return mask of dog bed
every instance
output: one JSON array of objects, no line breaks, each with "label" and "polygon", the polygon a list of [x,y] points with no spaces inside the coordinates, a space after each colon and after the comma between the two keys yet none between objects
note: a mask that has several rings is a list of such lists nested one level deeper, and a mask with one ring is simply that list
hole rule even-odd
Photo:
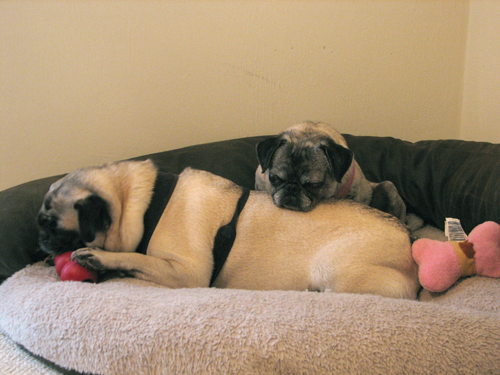
[{"label": "dog bed", "polygon": [[117,279],[94,285],[75,282],[60,282],[54,268],[38,263],[19,272],[4,283],[0,289],[2,327],[9,337],[33,353],[63,367],[87,373],[108,374],[194,374],[198,373],[257,374],[279,373],[283,374],[366,373],[394,374],[409,373],[500,373],[500,280],[476,277],[462,281],[451,292],[437,298],[427,294],[422,297],[430,302],[398,300],[365,295],[283,291],[263,292],[206,288],[173,290],[135,279]]},{"label": "dog bed", "polygon": [[[423,291],[418,301],[397,300],[368,295],[281,291],[261,291],[227,290],[210,288],[173,290],[135,279],[116,279],[97,284],[59,281],[54,269],[41,261],[45,255],[37,251],[37,232],[35,217],[48,186],[60,176],[54,176],[0,192],[0,276],[7,279],[0,286],[0,374],[158,374],[231,373],[237,374],[296,373],[310,374],[327,373],[431,374],[500,373],[500,280],[481,277],[462,279],[444,294],[433,294]],[[460,217],[466,231],[487,220],[500,221],[500,145],[459,141],[430,141],[411,143],[389,138],[346,136],[347,140],[366,176],[373,181],[392,180],[411,211],[441,229],[446,216]],[[256,168],[255,145],[263,136],[196,146],[148,156],[160,165],[162,170],[177,173],[187,166],[208,170],[249,188],[253,186],[253,174]]]}]

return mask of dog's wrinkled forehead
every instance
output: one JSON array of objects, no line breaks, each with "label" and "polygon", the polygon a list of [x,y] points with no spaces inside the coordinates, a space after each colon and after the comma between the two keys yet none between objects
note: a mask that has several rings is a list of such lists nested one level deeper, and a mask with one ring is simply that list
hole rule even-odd
[{"label": "dog's wrinkled forehead", "polygon": [[317,162],[318,163],[326,162],[326,157],[324,151],[313,141],[308,140],[304,140],[300,142],[289,142],[285,143],[282,147],[278,148],[276,152],[276,156],[285,163],[288,163],[292,165],[299,165],[304,162],[313,163]]},{"label": "dog's wrinkled forehead", "polygon": [[74,176],[68,175],[52,184],[44,199],[40,212],[48,216],[57,218],[59,222],[59,227],[70,229],[77,228],[77,223],[78,217],[74,206],[78,200],[87,198],[91,193],[88,189],[84,188],[73,178]]},{"label": "dog's wrinkled forehead", "polygon": [[324,123],[304,122],[291,127],[281,134],[283,138],[290,142],[297,143],[303,141],[307,142],[303,144],[304,146],[311,145],[318,145],[325,142],[325,140],[329,139],[341,146],[348,147],[344,137],[337,131],[330,126]]},{"label": "dog's wrinkled forehead", "polygon": [[86,198],[90,193],[89,189],[85,187],[85,185],[78,175],[70,174],[52,184],[45,198],[47,200],[49,200],[54,203],[58,203],[62,204],[66,202],[76,201],[80,199]]},{"label": "dog's wrinkled forehead", "polygon": [[315,142],[309,143],[308,139],[303,142],[288,142],[286,143],[276,151],[275,160],[280,161],[273,164],[273,169],[277,168],[276,172],[281,175],[282,178],[289,177],[294,177],[289,174],[293,174],[300,178],[305,178],[306,180],[314,174],[319,178],[324,175],[328,168],[328,160],[324,151]]}]

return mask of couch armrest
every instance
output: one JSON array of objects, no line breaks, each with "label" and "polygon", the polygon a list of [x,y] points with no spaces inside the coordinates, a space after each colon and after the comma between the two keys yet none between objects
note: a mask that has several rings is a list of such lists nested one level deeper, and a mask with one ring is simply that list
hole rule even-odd
[{"label": "couch armrest", "polygon": [[38,247],[38,231],[36,223],[36,215],[41,205],[42,200],[50,185],[62,176],[55,176],[48,178],[42,179],[26,183],[0,192],[0,282],[15,272],[23,268],[27,265],[44,259],[46,256]]}]

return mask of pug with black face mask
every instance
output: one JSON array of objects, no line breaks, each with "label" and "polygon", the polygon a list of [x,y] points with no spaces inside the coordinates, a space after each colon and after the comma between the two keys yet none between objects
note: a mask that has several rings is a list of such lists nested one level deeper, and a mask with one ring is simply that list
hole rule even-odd
[{"label": "pug with black face mask", "polygon": [[395,218],[350,200],[331,200],[306,213],[281,209],[275,206],[269,194],[240,187],[228,180],[204,171],[187,168],[179,175],[161,172],[150,160],[142,162],[120,162],[73,171],[52,185],[45,197],[37,218],[40,229],[39,245],[46,253],[55,255],[74,250],[71,259],[105,277],[109,272],[135,277],[172,288],[209,287],[266,290],[303,290],[375,294],[388,297],[414,299],[418,290],[417,269],[411,253],[411,242],[407,228]]},{"label": "pug with black face mask", "polygon": [[406,207],[396,188],[392,182],[386,181],[379,183],[374,183],[367,180],[342,135],[330,126],[323,123],[303,122],[287,129],[278,136],[269,138],[257,144],[257,155],[260,164],[256,172],[256,189],[267,191],[272,195],[274,203],[279,207],[300,211],[310,211],[322,200],[331,198],[344,199],[350,199],[373,207],[397,217],[404,222],[406,214]]}]

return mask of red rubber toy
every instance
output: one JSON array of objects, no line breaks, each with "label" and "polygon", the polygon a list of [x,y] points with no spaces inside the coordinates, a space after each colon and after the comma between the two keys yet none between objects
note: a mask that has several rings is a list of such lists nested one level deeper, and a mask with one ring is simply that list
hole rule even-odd
[{"label": "red rubber toy", "polygon": [[73,252],[71,251],[55,256],[54,259],[57,274],[59,275],[62,281],[80,281],[91,282],[96,283],[98,279],[98,274],[80,265],[75,261],[71,261],[71,256]]}]

